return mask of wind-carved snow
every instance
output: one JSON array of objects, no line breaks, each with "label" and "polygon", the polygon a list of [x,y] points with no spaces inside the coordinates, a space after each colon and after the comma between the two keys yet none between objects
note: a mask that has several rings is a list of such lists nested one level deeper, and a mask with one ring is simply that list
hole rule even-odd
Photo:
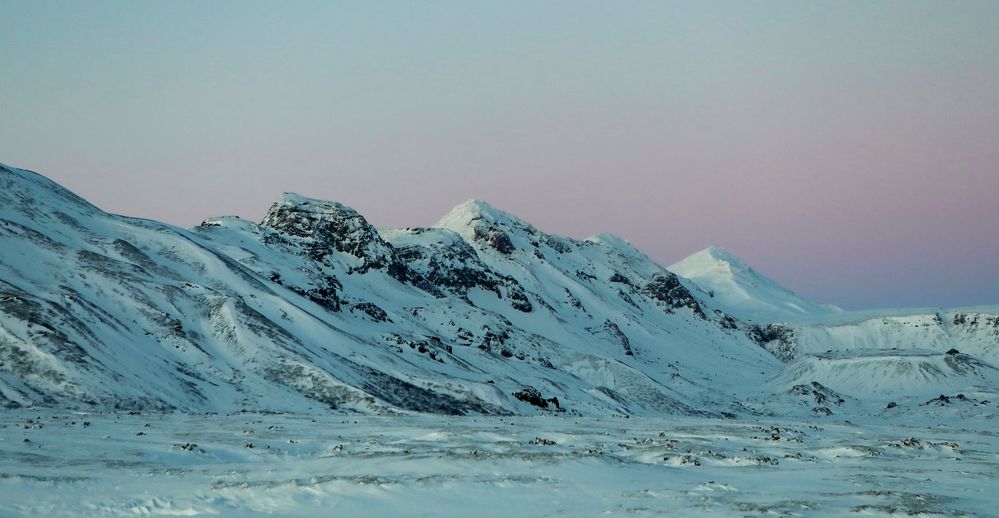
[{"label": "wind-carved snow", "polygon": [[4,516],[206,515],[211,516],[585,516],[610,515],[785,516],[989,516],[995,513],[999,450],[991,421],[952,415],[931,417],[900,414],[889,420],[727,420],[672,416],[668,418],[367,416],[238,413],[233,415],[67,413],[42,410],[0,413],[0,486],[0,513]]}]

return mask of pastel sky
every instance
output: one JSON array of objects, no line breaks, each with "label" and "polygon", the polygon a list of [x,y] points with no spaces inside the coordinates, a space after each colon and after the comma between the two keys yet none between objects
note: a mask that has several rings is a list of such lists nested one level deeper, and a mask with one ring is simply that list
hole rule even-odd
[{"label": "pastel sky", "polygon": [[770,2],[560,1],[306,2],[61,2],[0,0],[0,162],[42,172],[107,210],[192,226],[208,215],[234,214],[258,220],[283,190],[342,201],[382,226],[426,226],[467,198],[483,198],[549,232],[581,238],[604,231],[623,236],[665,265],[712,244],[721,245],[803,296],[852,308],[999,304],[999,1]]}]

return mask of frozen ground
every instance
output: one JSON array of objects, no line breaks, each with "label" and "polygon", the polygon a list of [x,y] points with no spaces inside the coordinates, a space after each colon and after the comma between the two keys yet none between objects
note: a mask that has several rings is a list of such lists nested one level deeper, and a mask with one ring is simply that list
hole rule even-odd
[{"label": "frozen ground", "polygon": [[267,516],[447,515],[456,516],[579,516],[635,514],[816,516],[821,515],[991,515],[999,508],[999,445],[992,416],[964,421],[913,415],[908,424],[871,418],[867,424],[840,420],[792,421],[684,418],[460,417],[416,416],[387,417],[279,415],[101,414],[17,411],[0,413],[0,516],[188,515]]}]

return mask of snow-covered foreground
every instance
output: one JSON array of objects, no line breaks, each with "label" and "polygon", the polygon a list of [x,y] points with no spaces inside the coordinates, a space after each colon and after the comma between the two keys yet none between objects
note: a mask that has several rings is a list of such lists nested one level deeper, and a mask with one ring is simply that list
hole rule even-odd
[{"label": "snow-covered foreground", "polygon": [[735,420],[683,417],[646,418],[492,417],[289,415],[94,414],[16,411],[0,414],[0,516],[122,515],[331,516],[380,515],[525,516],[675,513],[707,515],[990,515],[999,507],[999,443],[991,415],[949,426],[946,419],[910,416],[909,423],[831,421]]}]

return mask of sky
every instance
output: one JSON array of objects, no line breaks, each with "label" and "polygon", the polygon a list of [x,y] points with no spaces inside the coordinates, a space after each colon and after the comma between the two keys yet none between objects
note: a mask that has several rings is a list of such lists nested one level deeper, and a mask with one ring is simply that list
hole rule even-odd
[{"label": "sky", "polygon": [[108,211],[191,226],[210,216],[233,214],[258,221],[283,191],[343,202],[380,226],[426,226],[466,199],[481,198],[551,233],[580,238],[604,231],[624,237],[665,266],[709,245],[720,245],[804,297],[848,307],[999,305],[999,1],[774,2],[558,1],[313,2],[189,1],[54,2],[0,0],[0,162],[43,173]]}]

